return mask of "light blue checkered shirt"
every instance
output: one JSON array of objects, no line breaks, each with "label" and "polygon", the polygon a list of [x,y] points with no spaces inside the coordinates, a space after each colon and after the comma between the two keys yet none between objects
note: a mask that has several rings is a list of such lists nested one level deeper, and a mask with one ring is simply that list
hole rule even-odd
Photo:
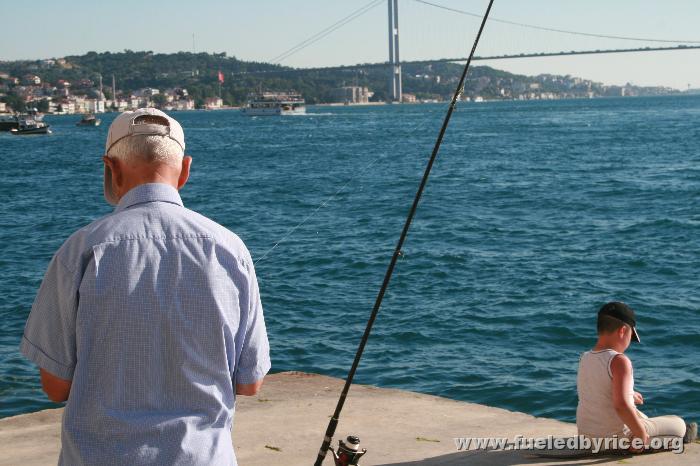
[{"label": "light blue checkered shirt", "polygon": [[236,463],[231,437],[236,384],[250,384],[262,378],[270,368],[269,348],[255,272],[249,252],[238,236],[205,217],[183,207],[180,196],[173,187],[163,184],[143,184],[125,194],[114,212],[75,232],[54,255],[28,318],[20,350],[41,368],[60,378],[73,381],[63,418],[61,465],[230,465]]}]

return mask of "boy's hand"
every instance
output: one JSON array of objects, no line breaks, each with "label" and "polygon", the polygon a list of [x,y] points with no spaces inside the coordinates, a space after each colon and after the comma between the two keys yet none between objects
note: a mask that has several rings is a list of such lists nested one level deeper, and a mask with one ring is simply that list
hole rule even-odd
[{"label": "boy's hand", "polygon": [[636,392],[633,392],[633,396],[634,404],[637,405],[641,405],[644,403],[642,395],[638,392],[634,391]]},{"label": "boy's hand", "polygon": [[[630,446],[628,449],[629,452],[635,454],[639,454],[644,452],[646,446],[649,446],[650,442],[650,437],[645,430],[641,435],[631,437],[630,440],[631,441]],[[641,441],[641,447],[640,444],[640,439]]]}]

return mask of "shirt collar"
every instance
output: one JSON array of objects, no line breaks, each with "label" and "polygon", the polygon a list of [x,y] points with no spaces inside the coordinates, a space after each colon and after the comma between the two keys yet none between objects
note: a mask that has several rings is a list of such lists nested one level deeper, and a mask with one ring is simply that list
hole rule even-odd
[{"label": "shirt collar", "polygon": [[178,205],[183,206],[181,198],[177,190],[173,187],[167,184],[161,183],[149,183],[134,187],[123,196],[116,207],[114,212],[119,212],[138,204],[153,202],[166,202]]}]

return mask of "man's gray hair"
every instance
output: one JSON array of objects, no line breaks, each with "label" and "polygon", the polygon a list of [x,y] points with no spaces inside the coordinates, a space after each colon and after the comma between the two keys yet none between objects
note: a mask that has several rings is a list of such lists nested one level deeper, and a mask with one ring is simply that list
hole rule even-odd
[{"label": "man's gray hair", "polygon": [[140,161],[148,163],[164,163],[169,165],[178,166],[182,161],[184,155],[182,147],[175,141],[167,136],[151,135],[133,135],[124,138],[118,141],[112,146],[107,154],[108,157],[118,159],[128,163]]}]

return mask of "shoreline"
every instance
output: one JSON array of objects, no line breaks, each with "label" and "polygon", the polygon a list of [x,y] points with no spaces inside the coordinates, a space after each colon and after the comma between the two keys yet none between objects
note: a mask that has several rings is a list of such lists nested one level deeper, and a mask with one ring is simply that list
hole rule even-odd
[{"label": "shoreline", "polygon": [[[484,98],[481,100],[468,101],[464,100],[457,101],[461,104],[507,103],[569,101],[589,100],[655,98],[676,97],[695,97],[700,96],[699,92],[681,92],[676,94],[625,96],[605,96],[583,97],[564,97],[537,99],[510,99]],[[339,102],[307,104],[307,107],[369,107],[386,106],[447,104],[450,100],[431,100],[429,101],[403,102],[399,103],[382,101],[363,103],[337,103]],[[212,112],[240,110],[244,106],[223,106],[216,108],[206,108],[182,110],[163,110],[170,113],[203,112]],[[48,112],[43,114],[45,116],[79,116],[83,114],[79,113],[52,113]],[[97,113],[97,115],[108,114],[113,113],[118,114],[122,112],[109,110],[104,112]],[[14,112],[0,112],[0,115],[5,116],[14,115]]]},{"label": "shoreline", "polygon": [[[333,443],[334,448],[346,435],[357,435],[368,452],[360,461],[362,465],[414,465],[429,466],[467,464],[474,465],[561,464],[616,464],[622,460],[636,464],[661,464],[688,465],[700,463],[700,444],[687,445],[682,455],[666,452],[635,456],[607,456],[570,460],[535,457],[530,450],[480,450],[458,451],[454,441],[455,437],[491,437],[512,439],[519,435],[530,438],[569,437],[576,435],[576,425],[551,419],[535,417],[527,414],[402,390],[362,385],[353,385],[348,396]],[[268,375],[260,393],[253,397],[238,397],[233,431],[234,445],[239,464],[246,466],[313,464],[330,416],[333,411],[344,380],[321,375],[297,372],[282,372]],[[0,466],[19,464],[26,466],[56,464],[60,447],[60,426],[62,411],[62,407],[0,419],[0,443],[4,445]],[[333,465],[331,458],[327,457],[323,465]]]}]

